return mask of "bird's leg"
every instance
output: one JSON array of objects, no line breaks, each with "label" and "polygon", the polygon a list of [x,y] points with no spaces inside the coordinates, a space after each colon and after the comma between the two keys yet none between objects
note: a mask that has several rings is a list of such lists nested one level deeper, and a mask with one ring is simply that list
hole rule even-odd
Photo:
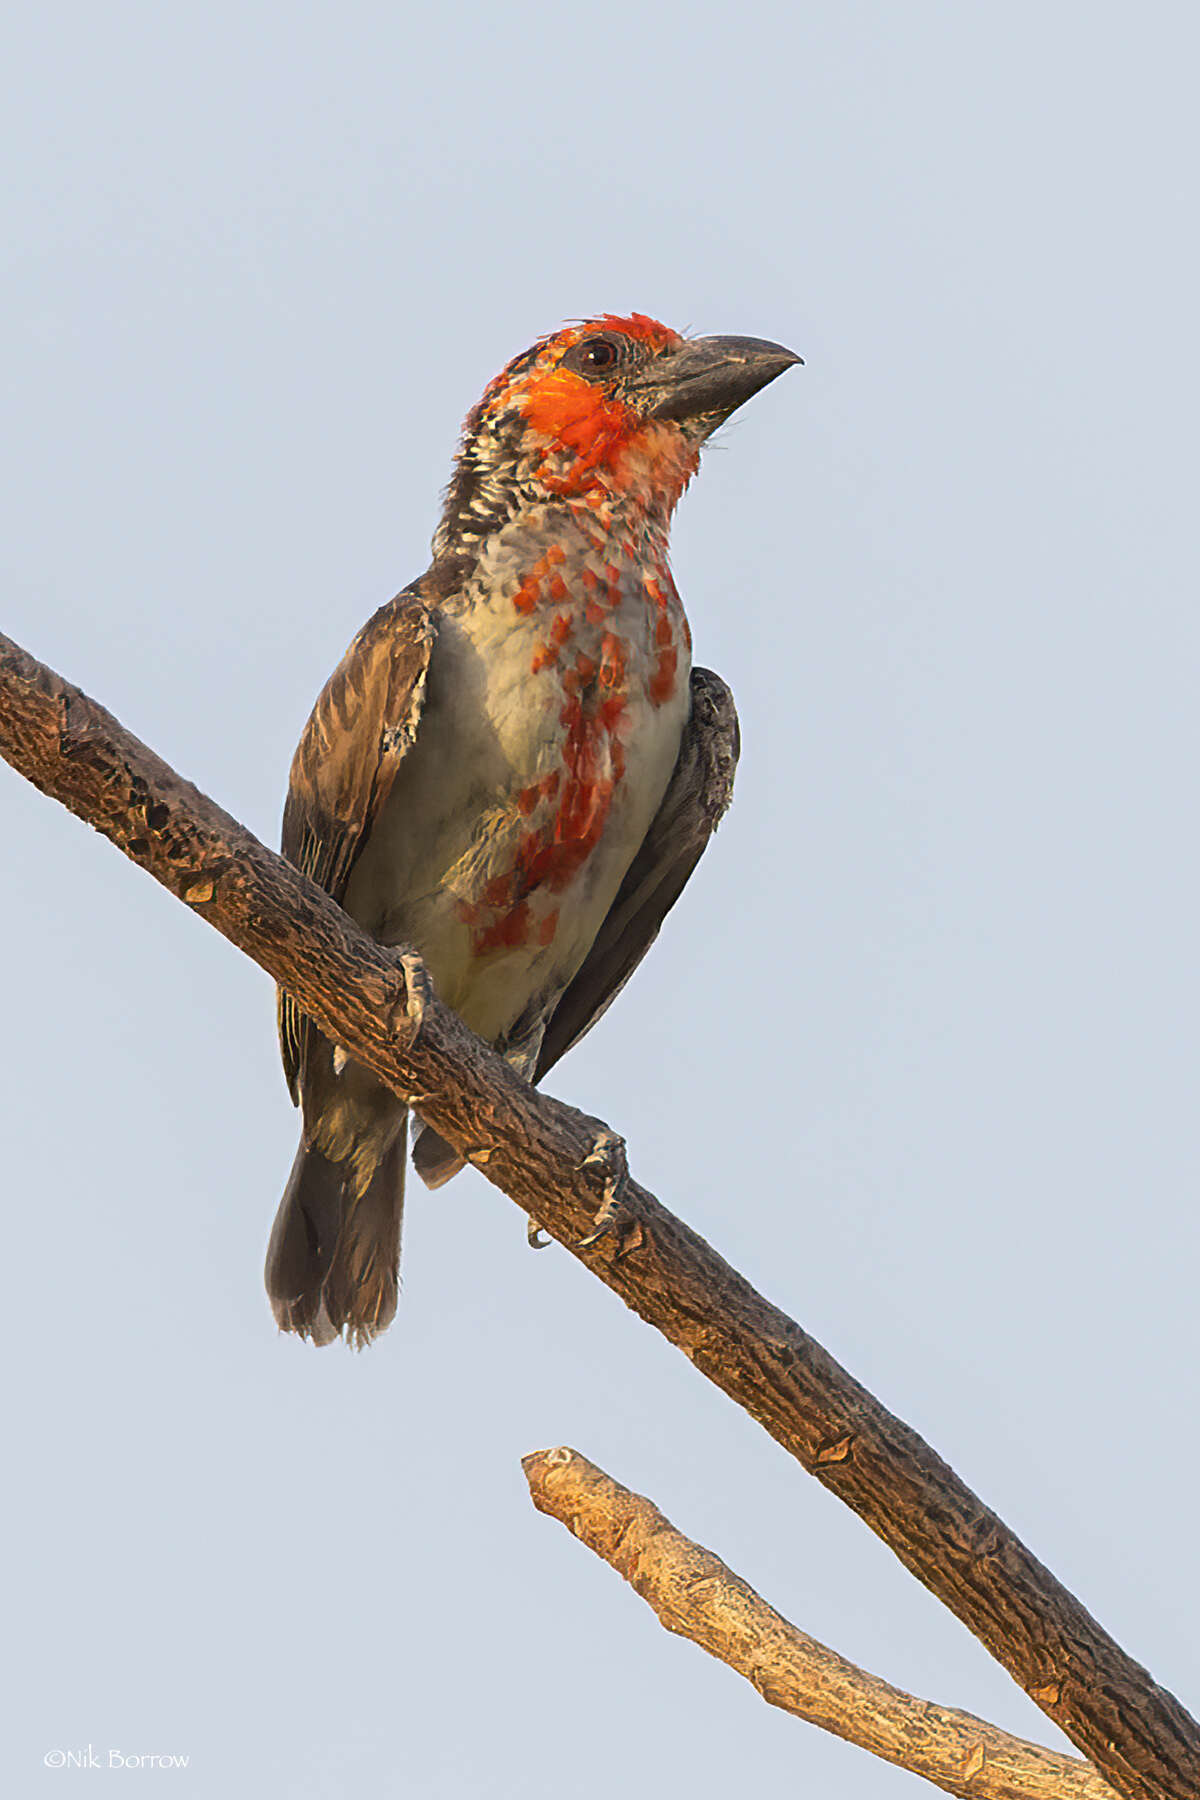
[{"label": "bird's leg", "polygon": [[[399,1029],[393,1028],[392,1034],[403,1049],[412,1048],[423,1026],[429,987],[429,979],[423,958],[413,952],[402,952],[397,959],[404,973],[404,998],[397,1008],[393,1008],[393,1018],[398,1011],[403,1021]],[[333,1048],[333,1074],[339,1079],[351,1061],[345,1047],[336,1044]]]},{"label": "bird's leg", "polygon": [[398,1009],[403,1019],[403,1025],[393,1033],[403,1049],[411,1048],[422,1030],[430,987],[428,972],[423,958],[414,952],[404,951],[399,954],[398,960],[403,971],[405,988],[403,1003]]},{"label": "bird's leg", "polygon": [[593,1218],[593,1230],[579,1241],[578,1248],[590,1248],[602,1237],[615,1228],[621,1208],[621,1192],[629,1178],[625,1139],[605,1129],[596,1138],[589,1152],[580,1165],[581,1170],[598,1165],[605,1173],[601,1206]]}]

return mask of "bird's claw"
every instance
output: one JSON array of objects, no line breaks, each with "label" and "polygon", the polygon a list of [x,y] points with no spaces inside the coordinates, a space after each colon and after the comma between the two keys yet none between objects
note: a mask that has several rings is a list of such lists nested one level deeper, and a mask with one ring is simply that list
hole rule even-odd
[{"label": "bird's claw", "polygon": [[536,1220],[530,1217],[527,1222],[527,1242],[530,1249],[541,1250],[549,1246],[554,1241],[540,1226]]},{"label": "bird's claw", "polygon": [[589,1152],[580,1165],[581,1170],[599,1165],[605,1172],[602,1202],[593,1219],[593,1230],[578,1242],[578,1248],[589,1248],[615,1228],[621,1211],[621,1193],[628,1179],[628,1169],[625,1139],[607,1130],[598,1135]]}]

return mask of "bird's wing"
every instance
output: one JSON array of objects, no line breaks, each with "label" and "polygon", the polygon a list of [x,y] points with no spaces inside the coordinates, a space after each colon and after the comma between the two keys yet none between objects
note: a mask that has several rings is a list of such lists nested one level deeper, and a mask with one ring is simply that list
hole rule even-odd
[{"label": "bird's wing", "polygon": [[730,802],[740,746],[738,722],[733,697],[727,685],[713,672],[696,667],[691,673],[691,710],[674,771],[659,809],[582,966],[558,1002],[544,1033],[534,1077],[537,1081],[604,1015],[656,938],[664,918],[681,893]]},{"label": "bird's wing", "polygon": [[[360,631],[319,696],[293,758],[280,847],[285,857],[340,902],[361,846],[388,795],[402,761],[418,730],[436,625],[432,609],[416,590],[407,590],[379,609]],[[297,1100],[307,1022],[293,1001],[280,990],[277,1006],[281,1052],[290,1091]]]}]

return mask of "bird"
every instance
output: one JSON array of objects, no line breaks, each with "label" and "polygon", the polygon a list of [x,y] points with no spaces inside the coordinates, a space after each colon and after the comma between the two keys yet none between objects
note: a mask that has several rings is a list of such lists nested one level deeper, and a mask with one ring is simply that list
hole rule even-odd
[{"label": "bird", "polygon": [[[698,469],[701,447],[738,407],[802,358],[777,343],[741,336],[686,337],[644,314],[600,314],[543,336],[504,367],[466,418],[426,572],[368,619],[318,697],[294,755],[283,818],[281,852],[378,941],[417,951],[440,998],[525,1078],[536,1083],[600,1018],[646,953],[729,804],[740,741],[734,698],[720,677],[691,663],[691,631],[670,570],[669,531],[677,504]],[[303,1134],[269,1239],[265,1284],[278,1326],[321,1345],[340,1339],[361,1348],[390,1324],[397,1306],[409,1110],[400,1098],[319,1031],[280,989],[277,1026],[286,1077]],[[429,1187],[441,1186],[464,1161],[431,1127],[417,1125],[412,1161]]]}]

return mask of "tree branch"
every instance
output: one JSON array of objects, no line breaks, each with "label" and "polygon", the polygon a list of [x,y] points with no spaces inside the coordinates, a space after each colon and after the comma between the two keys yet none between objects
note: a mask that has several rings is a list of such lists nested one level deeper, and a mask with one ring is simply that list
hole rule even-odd
[{"label": "tree branch", "polygon": [[927,1780],[964,1800],[1115,1800],[1114,1792],[1090,1766],[1011,1735],[969,1713],[915,1698],[856,1666],[789,1623],[714,1554],[678,1532],[651,1501],[622,1486],[577,1452],[564,1447],[525,1455],[522,1462],[535,1508],[557,1519],[627,1581],[651,1607],[667,1630],[688,1638],[748,1679],[766,1701]]},{"label": "tree branch", "polygon": [[604,1171],[586,1163],[599,1123],[528,1087],[430,992],[418,964],[367,939],[330,899],[151,753],[96,704],[0,635],[0,752],[36,785],[95,826],[278,980],[326,1033],[417,1107],[418,1113],[756,1419],[819,1480],[863,1518],[905,1564],[982,1642],[1126,1800],[1195,1800],[1200,1791],[1200,1727],[1112,1638],[911,1429],[891,1415],[796,1324],[771,1305],[692,1231],[631,1179],[622,1184],[618,1228],[583,1248],[600,1197]]}]

